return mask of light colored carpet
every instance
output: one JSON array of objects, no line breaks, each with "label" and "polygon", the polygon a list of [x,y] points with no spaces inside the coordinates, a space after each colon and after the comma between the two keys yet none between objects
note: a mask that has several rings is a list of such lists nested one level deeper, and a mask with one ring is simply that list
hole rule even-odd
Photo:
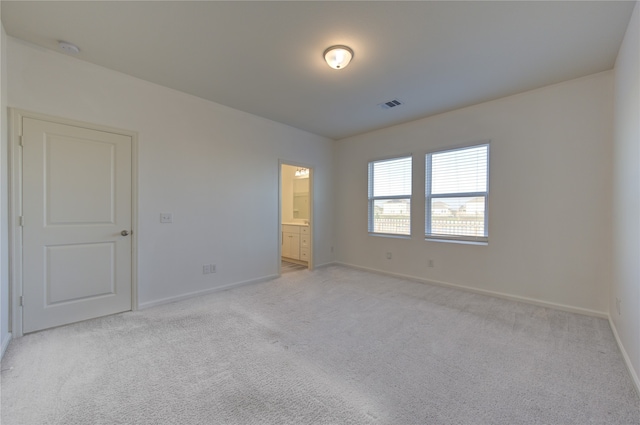
[{"label": "light colored carpet", "polygon": [[279,279],[141,311],[107,317],[33,334],[12,342],[2,363],[2,424],[483,424],[640,424],[640,401],[634,390],[607,321],[441,287],[422,284],[336,266],[284,275]]}]

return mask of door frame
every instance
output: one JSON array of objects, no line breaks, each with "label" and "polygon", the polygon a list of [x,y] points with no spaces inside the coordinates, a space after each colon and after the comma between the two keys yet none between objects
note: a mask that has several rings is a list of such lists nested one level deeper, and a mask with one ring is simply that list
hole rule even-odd
[{"label": "door frame", "polygon": [[132,228],[131,241],[132,245],[131,262],[131,310],[138,310],[138,253],[138,136],[136,132],[79,121],[13,108],[9,108],[8,179],[8,185],[9,193],[8,208],[9,250],[9,316],[10,320],[9,329],[13,338],[23,336],[23,309],[20,302],[23,291],[22,269],[23,265],[22,245],[22,227],[18,219],[23,215],[22,206],[22,148],[21,143],[23,118],[31,118],[44,121],[116,134],[131,137],[132,142],[131,147],[132,174],[131,183],[131,218]]},{"label": "door frame", "polygon": [[282,228],[282,166],[285,165],[309,169],[309,227],[311,238],[311,243],[309,248],[310,252],[308,264],[308,270],[313,270],[314,266],[314,247],[315,243],[314,230],[315,227],[314,222],[314,168],[312,165],[294,161],[279,159],[278,164],[278,209],[277,220],[278,218],[277,228],[278,232],[277,267],[278,276],[281,276]]}]

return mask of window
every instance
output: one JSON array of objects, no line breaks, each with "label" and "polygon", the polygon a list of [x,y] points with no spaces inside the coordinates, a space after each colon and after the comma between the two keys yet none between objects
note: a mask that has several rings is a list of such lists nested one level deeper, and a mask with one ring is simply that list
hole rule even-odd
[{"label": "window", "polygon": [[412,173],[412,156],[369,162],[368,171],[368,232],[373,233],[399,235],[410,235],[410,220]]},{"label": "window", "polygon": [[426,202],[426,217],[425,236],[429,239],[437,239],[484,242],[488,242],[487,215],[489,144],[482,144],[469,147],[430,153],[426,155],[426,184],[425,188]]}]

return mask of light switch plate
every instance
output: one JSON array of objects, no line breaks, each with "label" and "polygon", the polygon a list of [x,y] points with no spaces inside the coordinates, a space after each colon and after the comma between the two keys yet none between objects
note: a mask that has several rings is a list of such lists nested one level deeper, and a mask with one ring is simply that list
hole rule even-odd
[{"label": "light switch plate", "polygon": [[172,213],[160,213],[160,222],[163,223],[172,223]]}]

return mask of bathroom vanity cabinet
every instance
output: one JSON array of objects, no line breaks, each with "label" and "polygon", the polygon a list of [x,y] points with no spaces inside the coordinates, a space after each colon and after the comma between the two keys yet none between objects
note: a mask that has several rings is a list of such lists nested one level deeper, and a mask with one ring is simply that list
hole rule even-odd
[{"label": "bathroom vanity cabinet", "polygon": [[310,238],[308,225],[288,224],[282,224],[282,257],[304,261],[308,261],[309,256]]}]

